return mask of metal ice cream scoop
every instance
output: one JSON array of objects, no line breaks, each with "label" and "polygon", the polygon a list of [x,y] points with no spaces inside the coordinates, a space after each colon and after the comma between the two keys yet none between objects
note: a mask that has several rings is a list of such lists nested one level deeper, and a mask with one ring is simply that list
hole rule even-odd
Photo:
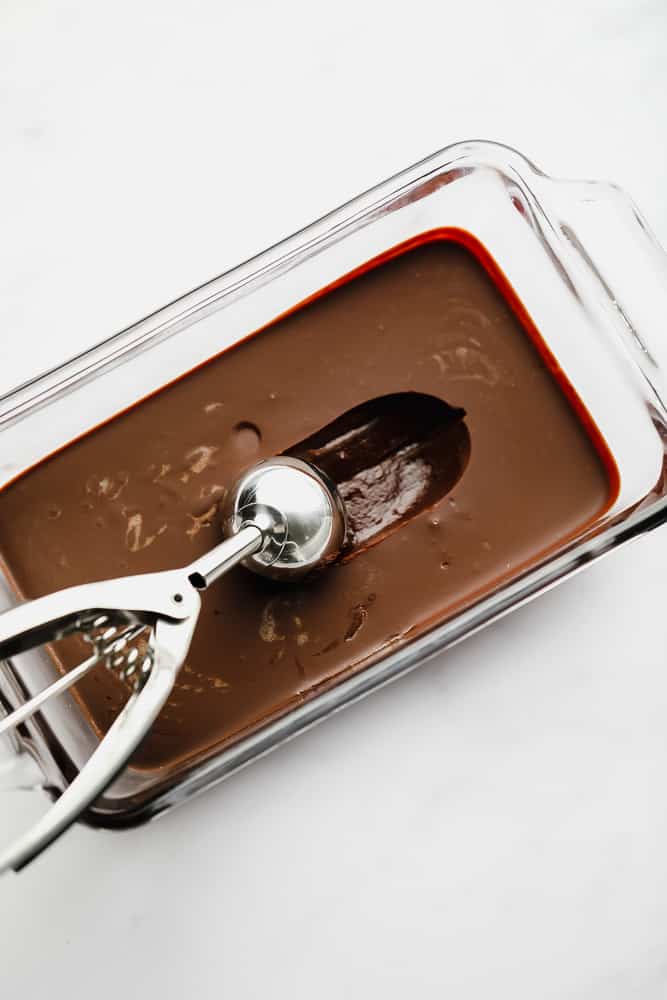
[{"label": "metal ice cream scoop", "polygon": [[[345,510],[335,486],[319,469],[297,459],[282,457],[265,461],[247,470],[230,490],[223,511],[223,541],[203,557],[181,569],[115,579],[68,588],[22,604],[0,614],[0,660],[78,632],[92,644],[91,657],[0,721],[0,736],[35,713],[47,700],[67,689],[100,663],[120,674],[132,687],[130,698],[84,767],[45,815],[33,828],[0,856],[0,871],[22,868],[64,831],[112,782],[146,734],[168,698],[188,651],[201,606],[199,593],[240,562],[256,573],[278,580],[294,580],[331,563],[339,553],[346,535]],[[144,636],[141,655],[131,643],[140,636]]]},{"label": "metal ice cream scoop", "polygon": [[344,542],[346,531],[345,509],[334,483],[319,469],[295,458],[281,457],[258,464],[247,471],[236,483],[228,495],[223,510],[223,532],[231,539],[248,523],[259,527],[263,535],[263,545],[242,560],[242,564],[256,573],[278,580],[295,580],[325,566],[337,557]]}]

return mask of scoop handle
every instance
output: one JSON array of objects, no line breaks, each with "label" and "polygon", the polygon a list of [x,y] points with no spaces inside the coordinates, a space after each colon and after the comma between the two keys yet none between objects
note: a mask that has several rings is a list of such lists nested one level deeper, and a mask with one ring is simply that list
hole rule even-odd
[{"label": "scoop handle", "polygon": [[78,775],[36,824],[0,854],[0,874],[8,870],[18,871],[35,858],[74,822],[105,790],[123,768],[150,728],[170,695],[178,672],[189,647],[197,616],[193,616],[185,622],[160,621],[156,624],[153,665],[143,688],[132,695],[100,743]]}]

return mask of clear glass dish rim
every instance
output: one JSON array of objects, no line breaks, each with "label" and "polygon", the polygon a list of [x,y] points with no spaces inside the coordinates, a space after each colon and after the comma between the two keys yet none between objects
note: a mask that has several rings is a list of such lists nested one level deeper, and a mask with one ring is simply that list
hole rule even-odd
[{"label": "clear glass dish rim", "polygon": [[[33,376],[0,396],[0,429],[67,391],[68,387],[93,377],[107,367],[124,361],[155,343],[179,333],[194,312],[201,319],[221,306],[224,298],[259,280],[268,281],[292,263],[293,259],[329,240],[339,231],[352,227],[355,222],[381,210],[384,205],[429,176],[454,168],[459,160],[463,164],[472,159],[477,167],[487,166],[515,173],[525,183],[528,177],[562,185],[581,184],[609,192],[614,190],[631,203],[627,195],[610,182],[595,180],[573,180],[550,177],[516,148],[496,141],[476,139],[451,144],[389,177],[267,248],[177,297],[146,316],[57,365]],[[653,243],[660,249],[645,220],[633,205],[637,220]],[[535,207],[541,210],[541,222],[548,224],[548,218],[538,198]]]},{"label": "clear glass dish rim", "polygon": [[[594,529],[538,565],[416,639],[407,642],[374,663],[199,764],[151,798],[121,811],[98,803],[84,818],[93,825],[123,827],[143,822],[212,785],[339,710],[406,673],[559,582],[626,541],[667,521],[667,497],[663,497],[601,529]],[[21,419],[72,387],[182,329],[195,311],[202,317],[219,306],[224,297],[259,279],[269,280],[295,258],[361,218],[365,218],[429,175],[454,168],[457,161],[473,157],[478,165],[513,170],[526,185],[530,177],[566,184],[572,182],[552,180],[513,147],[481,139],[450,145],[377,185],[294,234],[178,298],[147,317],[55,367],[31,379],[0,397],[0,428]],[[550,222],[538,197],[536,206],[543,214],[543,224]],[[607,182],[577,182],[610,189]],[[640,226],[647,228],[639,215]]]}]

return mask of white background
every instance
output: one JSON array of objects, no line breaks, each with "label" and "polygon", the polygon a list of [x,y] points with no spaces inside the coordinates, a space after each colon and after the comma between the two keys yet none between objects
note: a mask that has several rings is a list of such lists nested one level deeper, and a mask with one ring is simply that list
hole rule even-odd
[{"label": "white background", "polygon": [[[77,829],[25,872],[0,882],[0,994],[4,997],[295,998],[570,998],[664,1000],[667,986],[667,532],[661,531],[630,547],[398,684],[376,695],[158,823],[121,835]],[[372,184],[453,140],[485,136],[517,146],[550,173],[613,179],[633,194],[663,242],[667,242],[667,3],[663,0],[601,0],[363,3],[118,0],[109,3],[3,0],[0,9],[0,389],[8,389],[274,242]],[[40,794],[11,793],[1,801],[0,827],[6,830],[44,808]]]}]

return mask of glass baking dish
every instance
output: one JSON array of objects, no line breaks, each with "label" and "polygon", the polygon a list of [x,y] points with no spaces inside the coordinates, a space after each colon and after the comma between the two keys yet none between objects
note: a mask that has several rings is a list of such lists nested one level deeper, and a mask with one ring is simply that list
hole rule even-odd
[{"label": "glass baking dish", "polygon": [[[0,430],[3,459],[0,489],[50,454],[247,337],[375,259],[430,234],[461,234],[482,248],[519,308],[539,332],[555,367],[564,376],[604,439],[618,470],[618,488],[609,508],[530,569],[520,570],[493,591],[415,638],[403,637],[361,671],[338,682],[222,749],[177,765],[150,770],[128,767],[83,818],[91,824],[110,828],[144,821],[196,794],[335,711],[397,677],[543,591],[630,538],[661,524],[667,515],[664,463],[667,422],[663,377],[667,354],[662,328],[667,309],[667,259],[629,197],[610,184],[553,180],[509,147],[478,141],[453,145],[383,183],[300,232],[63,365],[23,385],[0,400]],[[66,694],[21,727],[11,743],[17,783],[42,784],[56,797],[82,768],[99,739],[72,696]],[[55,666],[45,652],[31,652],[1,665],[0,692],[3,708],[11,710],[54,678]],[[10,580],[2,579],[2,608],[16,602]]]}]

